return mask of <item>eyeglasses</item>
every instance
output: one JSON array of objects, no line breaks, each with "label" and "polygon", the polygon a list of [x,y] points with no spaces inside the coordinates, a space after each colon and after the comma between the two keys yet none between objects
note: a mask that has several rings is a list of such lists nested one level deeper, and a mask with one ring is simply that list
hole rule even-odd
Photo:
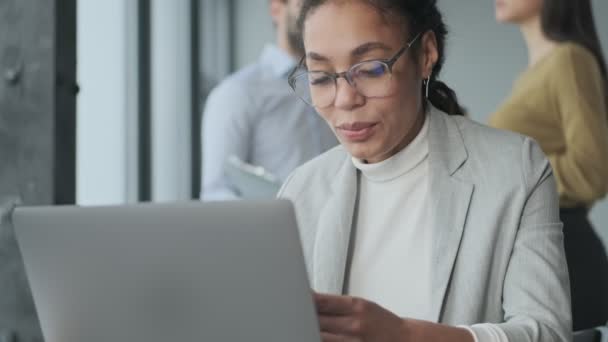
[{"label": "eyeglasses", "polygon": [[391,84],[393,64],[416,42],[420,35],[420,32],[408,43],[404,46],[390,59],[383,59],[364,61],[351,66],[347,71],[339,73],[332,73],[321,71],[313,71],[303,70],[304,66],[305,57],[303,57],[296,68],[294,68],[288,77],[288,83],[298,97],[308,104],[316,108],[325,108],[333,104],[336,96],[337,88],[337,80],[342,77],[347,81],[349,85],[356,89],[359,94],[369,98],[390,96],[394,88]]}]

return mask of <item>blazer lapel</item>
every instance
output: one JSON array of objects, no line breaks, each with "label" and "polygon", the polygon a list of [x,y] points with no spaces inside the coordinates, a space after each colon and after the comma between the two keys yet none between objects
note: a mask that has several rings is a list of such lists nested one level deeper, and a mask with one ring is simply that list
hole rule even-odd
[{"label": "blazer lapel", "polygon": [[453,177],[467,159],[467,154],[461,134],[454,120],[433,108],[430,116],[429,149],[430,189],[433,242],[432,266],[430,317],[440,323],[444,303],[456,258],[458,253],[474,185]]},{"label": "blazer lapel", "polygon": [[[429,151],[430,183],[433,241],[431,293],[430,314],[433,319],[440,321],[443,304],[458,251],[474,186],[468,183],[452,177],[467,159],[467,153],[459,130],[454,122],[436,109],[430,111]],[[357,192],[357,180],[356,169],[349,160],[346,160],[336,178],[332,187],[332,193],[319,217],[313,259],[313,284],[315,291],[340,295],[343,289],[347,258]]]},{"label": "blazer lapel", "polygon": [[346,264],[354,210],[357,193],[357,180],[356,169],[348,158],[337,175],[332,187],[332,193],[319,217],[313,257],[313,284],[315,290],[324,293],[341,294],[343,288]]}]

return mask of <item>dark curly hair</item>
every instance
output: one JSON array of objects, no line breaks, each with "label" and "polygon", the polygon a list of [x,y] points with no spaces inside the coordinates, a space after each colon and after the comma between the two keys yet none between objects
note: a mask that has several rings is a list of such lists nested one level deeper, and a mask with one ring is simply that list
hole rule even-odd
[{"label": "dark curly hair", "polygon": [[[429,101],[437,108],[451,115],[464,115],[465,111],[458,101],[455,92],[444,83],[438,80],[439,75],[443,66],[445,59],[445,52],[446,38],[448,31],[442,15],[438,8],[436,0],[358,0],[370,5],[385,17],[394,17],[400,19],[403,23],[408,32],[413,32],[417,33],[430,31],[434,32],[436,39],[439,58],[433,69],[429,86]],[[334,0],[303,0],[301,11],[297,23],[300,34],[303,35],[305,28],[305,21],[308,16],[319,7],[329,1],[336,1]],[[420,44],[416,44],[411,47],[416,54],[420,51]],[[425,92],[424,85],[421,91]]]}]

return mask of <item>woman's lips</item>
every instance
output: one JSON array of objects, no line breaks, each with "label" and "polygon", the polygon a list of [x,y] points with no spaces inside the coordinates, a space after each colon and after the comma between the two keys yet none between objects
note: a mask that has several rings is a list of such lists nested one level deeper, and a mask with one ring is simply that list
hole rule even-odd
[{"label": "woman's lips", "polygon": [[374,127],[378,124],[375,122],[355,122],[351,123],[340,124],[337,128],[338,132],[343,136],[349,140],[354,141],[362,141],[368,139],[373,133]]}]

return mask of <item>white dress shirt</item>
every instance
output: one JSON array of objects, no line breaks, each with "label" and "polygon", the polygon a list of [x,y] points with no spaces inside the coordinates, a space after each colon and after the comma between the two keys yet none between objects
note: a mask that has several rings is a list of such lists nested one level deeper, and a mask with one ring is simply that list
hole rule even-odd
[{"label": "white dress shirt", "polygon": [[[406,317],[424,320],[432,320],[430,312],[424,313],[431,300],[431,267],[433,234],[430,229],[432,217],[429,204],[428,119],[419,134],[408,146],[390,158],[379,163],[369,164],[353,158],[354,165],[360,172],[358,215],[354,224],[354,239],[352,245],[352,254],[348,276],[347,291],[349,295],[371,300],[401,317]],[[476,342],[508,342],[505,333],[495,324],[480,324],[465,328],[470,332]]]},{"label": "white dress shirt", "polygon": [[225,176],[225,162],[232,154],[245,162],[262,167],[283,182],[293,169],[337,144],[335,136],[321,117],[293,93],[287,82],[287,75],[296,63],[292,57],[275,45],[268,45],[264,49],[259,60],[255,63],[240,70],[220,83],[209,95],[204,109],[202,133],[202,181],[201,198],[205,200],[231,199],[238,198],[238,193]]}]

